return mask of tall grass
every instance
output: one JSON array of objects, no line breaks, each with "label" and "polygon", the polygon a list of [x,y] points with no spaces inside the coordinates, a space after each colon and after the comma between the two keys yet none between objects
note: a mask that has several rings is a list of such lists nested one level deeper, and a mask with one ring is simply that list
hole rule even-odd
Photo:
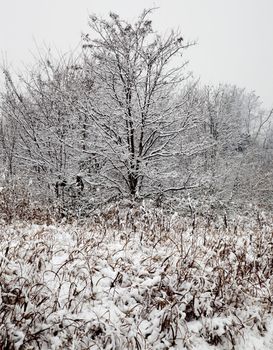
[{"label": "tall grass", "polygon": [[209,218],[195,216],[184,218],[174,215],[165,215],[161,210],[152,210],[111,207],[107,211],[95,213],[84,225],[58,225],[54,226],[21,224],[3,225],[0,230],[0,342],[2,350],[13,349],[194,349],[197,339],[221,349],[241,349],[240,345],[249,330],[261,337],[267,333],[268,322],[272,319],[273,258],[272,219],[268,217],[244,218],[240,217],[229,221],[224,217],[212,222]]}]

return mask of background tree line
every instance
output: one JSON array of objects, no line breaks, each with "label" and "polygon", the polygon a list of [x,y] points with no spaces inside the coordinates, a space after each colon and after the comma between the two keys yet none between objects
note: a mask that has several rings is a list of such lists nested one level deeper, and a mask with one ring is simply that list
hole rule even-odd
[{"label": "background tree line", "polygon": [[85,215],[101,204],[126,198],[137,200],[148,198],[160,205],[166,202],[174,206],[192,202],[208,207],[243,207],[247,204],[266,207],[272,207],[272,155],[273,145],[272,112],[263,110],[257,96],[235,86],[223,85],[215,86],[204,86],[192,78],[187,72],[183,54],[193,43],[185,42],[180,33],[172,32],[167,36],[160,36],[152,29],[151,10],[143,11],[135,25],[122,20],[111,12],[109,21],[90,15],[89,23],[92,34],[83,36],[83,47],[80,55],[56,59],[49,53],[39,60],[31,71],[15,80],[8,69],[4,68],[5,86],[1,93],[1,127],[0,134],[2,187],[0,192],[2,210],[8,216],[25,210],[42,211],[46,208],[54,214],[79,216]]}]

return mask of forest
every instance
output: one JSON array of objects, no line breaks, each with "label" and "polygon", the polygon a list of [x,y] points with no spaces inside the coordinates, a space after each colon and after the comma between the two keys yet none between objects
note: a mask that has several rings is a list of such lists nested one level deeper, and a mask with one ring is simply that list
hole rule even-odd
[{"label": "forest", "polygon": [[82,35],[82,49],[79,53],[55,57],[49,52],[39,57],[31,69],[25,73],[14,76],[8,68],[3,68],[5,85],[1,92],[1,130],[0,134],[1,160],[1,179],[0,208],[4,220],[11,220],[13,216],[44,216],[82,218],[106,203],[114,203],[126,200],[139,203],[144,200],[155,205],[181,210],[193,205],[201,212],[216,208],[224,210],[248,211],[260,207],[268,209],[272,207],[272,112],[264,109],[258,96],[241,88],[224,84],[217,86],[204,85],[187,71],[187,62],[184,57],[195,43],[187,42],[179,32],[172,31],[167,35],[161,36],[152,29],[151,10],[145,10],[134,25],[122,20],[112,12],[108,21],[91,15],[89,19],[90,34]]}]

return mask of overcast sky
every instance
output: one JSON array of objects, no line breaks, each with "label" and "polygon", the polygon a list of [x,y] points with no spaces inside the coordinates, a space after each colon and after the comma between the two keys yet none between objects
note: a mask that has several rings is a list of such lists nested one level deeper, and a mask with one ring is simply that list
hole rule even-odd
[{"label": "overcast sky", "polygon": [[63,52],[75,48],[80,40],[81,32],[88,32],[87,24],[88,14],[95,13],[106,17],[110,11],[118,13],[121,17],[131,20],[135,20],[144,8],[160,7],[153,15],[154,28],[161,33],[165,33],[172,28],[179,28],[185,39],[197,40],[198,44],[188,52],[189,68],[204,83],[212,84],[225,83],[235,84],[250,91],[254,90],[261,98],[267,108],[273,107],[273,0],[134,0],[19,0],[0,0],[0,48],[3,59],[7,59],[15,69],[21,68],[23,63],[31,64],[33,58],[32,53],[36,52],[35,45],[41,47],[45,46],[59,49]]}]

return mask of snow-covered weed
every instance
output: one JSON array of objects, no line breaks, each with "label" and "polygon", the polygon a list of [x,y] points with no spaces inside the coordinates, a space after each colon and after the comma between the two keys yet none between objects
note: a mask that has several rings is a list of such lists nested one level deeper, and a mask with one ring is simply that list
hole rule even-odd
[{"label": "snow-covered weed", "polygon": [[273,258],[272,222],[267,218],[256,220],[239,218],[231,223],[211,222],[204,218],[182,218],[177,215],[164,215],[160,210],[120,209],[114,207],[103,213],[97,213],[83,225],[49,226],[16,224],[12,226],[2,226],[0,234],[0,339],[1,349],[201,349],[211,348],[224,349],[249,349],[248,338],[255,339],[260,348],[271,349],[273,345],[269,332],[272,322],[272,286]]}]

